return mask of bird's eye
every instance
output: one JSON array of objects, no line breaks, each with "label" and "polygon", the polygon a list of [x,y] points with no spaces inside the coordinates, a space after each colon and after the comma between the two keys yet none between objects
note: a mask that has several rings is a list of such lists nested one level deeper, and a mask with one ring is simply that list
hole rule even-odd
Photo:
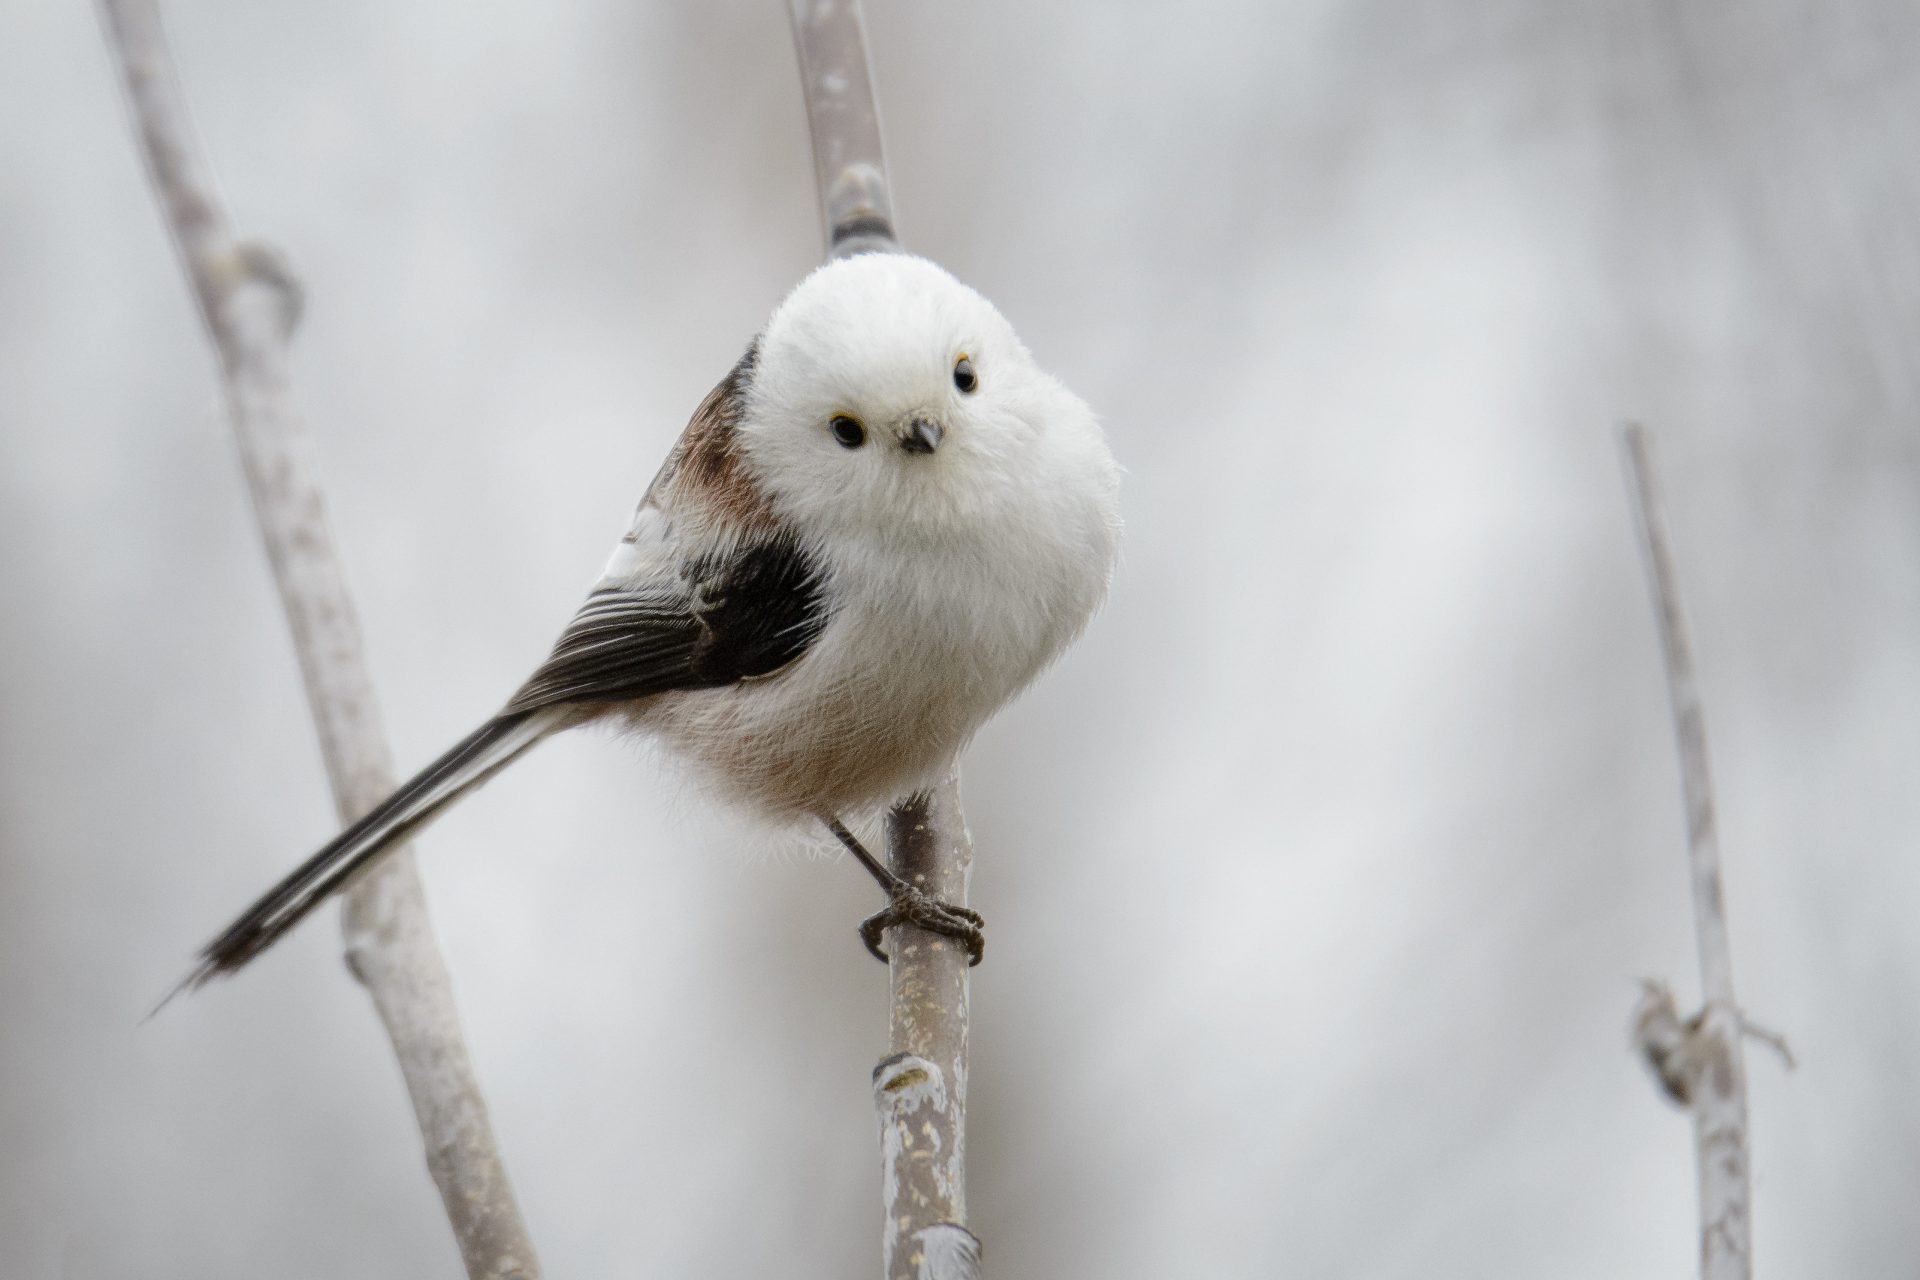
[{"label": "bird's eye", "polygon": [[954,365],[953,380],[955,385],[961,393],[971,394],[977,389],[978,380],[973,363],[968,355],[963,354]]},{"label": "bird's eye", "polygon": [[837,415],[831,419],[830,428],[837,442],[847,449],[860,448],[866,441],[866,432],[861,423],[854,418],[844,415]]}]

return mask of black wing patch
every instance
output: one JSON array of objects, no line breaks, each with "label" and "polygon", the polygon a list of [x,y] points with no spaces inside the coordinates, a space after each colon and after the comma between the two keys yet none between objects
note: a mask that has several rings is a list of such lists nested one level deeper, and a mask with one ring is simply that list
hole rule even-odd
[{"label": "black wing patch", "polygon": [[594,592],[564,631],[550,656],[507,705],[506,712],[524,712],[562,704],[624,701],[669,691],[716,687],[773,672],[800,657],[826,624],[821,578],[811,558],[791,538],[777,537],[743,547],[726,556],[709,556],[686,564],[681,582]]},{"label": "black wing patch", "polygon": [[743,549],[728,557],[693,562],[686,572],[695,589],[695,610],[706,632],[694,658],[695,673],[705,682],[720,684],[770,674],[800,657],[818,635],[826,620],[821,580],[813,559],[790,538],[779,536]]}]

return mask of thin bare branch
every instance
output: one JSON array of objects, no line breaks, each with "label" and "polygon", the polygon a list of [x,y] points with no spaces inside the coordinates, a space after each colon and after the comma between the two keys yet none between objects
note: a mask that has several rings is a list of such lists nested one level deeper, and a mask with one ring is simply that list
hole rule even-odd
[{"label": "thin bare branch", "polygon": [[829,259],[866,251],[898,248],[890,191],[861,15],[857,0],[789,0],[812,142],[818,194]]},{"label": "thin bare branch", "polygon": [[[875,1099],[881,1123],[884,1203],[883,1260],[887,1280],[979,1280],[981,1244],[966,1228],[965,1172],[969,1023],[969,955],[952,939],[907,925],[894,927],[887,942],[890,964],[890,1054],[874,1071]],[[899,249],[861,14],[857,0],[789,0],[811,136],[827,258]],[[893,872],[935,898],[956,905],[966,905],[973,855],[955,774],[939,787],[899,804],[888,817],[889,859]]]},{"label": "thin bare branch", "polygon": [[[887,1212],[882,1242],[888,1280],[973,1280],[980,1275],[978,1242],[966,1230],[966,1114],[970,1021],[969,952],[955,939],[909,926],[898,926],[887,940],[890,963],[890,1056],[875,1069],[874,1082],[882,1129],[883,1189]],[[894,872],[935,899],[965,906],[971,877],[972,845],[961,806],[957,775],[936,789],[899,804],[888,817],[890,861]],[[959,1235],[973,1243],[962,1248]]]},{"label": "thin bare branch", "polygon": [[1751,1196],[1746,1081],[1741,1042],[1745,1021],[1736,1002],[1702,708],[1690,644],[1681,610],[1668,536],[1643,428],[1629,423],[1622,432],[1630,482],[1657,615],[1680,759],[1689,841],[1689,862],[1704,1004],[1697,1016],[1682,1023],[1664,986],[1651,983],[1636,1014],[1636,1040],[1669,1096],[1692,1112],[1695,1124],[1701,1220],[1702,1275],[1707,1280],[1748,1280],[1751,1274]]},{"label": "thin bare branch", "polygon": [[[311,437],[293,402],[288,373],[289,340],[299,313],[300,291],[279,253],[237,237],[198,146],[154,0],[101,0],[104,20],[157,197],[223,372],[227,402],[252,500],[291,631],[339,814],[349,823],[387,795],[393,784],[391,761],[378,718],[358,626],[327,523]],[[401,849],[351,891],[344,908],[347,959],[373,999],[401,1065],[426,1148],[428,1166],[440,1192],[472,1280],[538,1280],[539,1268],[502,1165],[460,1028],[447,972],[427,919],[422,888],[410,851]]]}]

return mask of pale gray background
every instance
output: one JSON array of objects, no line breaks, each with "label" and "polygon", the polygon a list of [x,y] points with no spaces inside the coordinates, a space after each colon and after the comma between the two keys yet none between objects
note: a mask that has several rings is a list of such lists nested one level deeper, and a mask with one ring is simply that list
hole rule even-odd
[{"label": "pale gray background", "polygon": [[[993,955],[976,982],[973,1211],[996,1277],[1687,1277],[1695,1265],[1690,1134],[1623,1050],[1639,974],[1696,987],[1668,716],[1612,432],[1624,415],[1656,429],[1714,738],[1741,995],[1802,1051],[1797,1075],[1753,1058],[1759,1260],[1767,1277],[1898,1277],[1920,1271],[1919,1033],[1920,506],[1913,416],[1920,407],[1920,16],[1907,4],[1800,1],[871,5],[870,24],[905,236],[995,298],[1046,362],[1101,410],[1126,467],[1127,553],[1108,608],[1077,652],[980,737],[966,772]],[[138,1023],[199,941],[333,829],[326,789],[199,334],[131,146],[87,4],[5,0],[0,29],[0,1274],[10,1278],[454,1276],[457,1265],[384,1041],[320,919],[244,976]],[[809,162],[783,6],[613,3],[182,3],[169,9],[192,101],[241,224],[286,246],[311,289],[296,363],[399,761],[417,766],[486,714],[546,650],[687,414],[818,251]],[[423,867],[508,1161],[552,1277],[872,1274],[879,1202],[866,1074],[884,1043],[882,975],[852,939],[872,886],[684,801],[639,750],[587,735],[543,747],[424,841]]]}]

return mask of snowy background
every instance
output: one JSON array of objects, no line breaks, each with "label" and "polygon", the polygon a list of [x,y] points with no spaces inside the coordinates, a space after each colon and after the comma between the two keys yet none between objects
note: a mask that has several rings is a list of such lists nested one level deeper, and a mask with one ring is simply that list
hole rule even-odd
[{"label": "snowy background", "polygon": [[[1920,857],[1920,10],[1883,0],[1110,4],[869,4],[902,234],[998,301],[1042,360],[1102,411],[1128,475],[1126,559],[1106,612],[1069,659],[979,738],[965,772],[992,957],[976,975],[972,1211],[995,1277],[1688,1277],[1695,1259],[1691,1134],[1624,1050],[1641,974],[1696,992],[1674,750],[1614,434],[1624,416],[1653,429],[1708,701],[1741,998],[1801,1051],[1797,1074],[1751,1055],[1761,1275],[1899,1278],[1920,1269]],[[454,1277],[458,1265],[389,1051],[322,918],[233,981],[139,1021],[203,938],[334,829],[326,786],[218,402],[214,372],[136,159],[89,5],[0,0],[0,1274],[14,1279]],[[691,409],[819,251],[807,143],[783,5],[180,0],[168,9],[189,96],[241,228],[284,245],[310,289],[296,363],[399,763],[416,767],[488,713],[547,650]],[[509,1166],[550,1276],[860,1276],[876,1270],[878,1188],[867,1073],[884,1045],[883,976],[852,936],[877,897],[867,880],[688,804],[638,750],[584,734],[541,748],[424,839],[422,866]]]}]

